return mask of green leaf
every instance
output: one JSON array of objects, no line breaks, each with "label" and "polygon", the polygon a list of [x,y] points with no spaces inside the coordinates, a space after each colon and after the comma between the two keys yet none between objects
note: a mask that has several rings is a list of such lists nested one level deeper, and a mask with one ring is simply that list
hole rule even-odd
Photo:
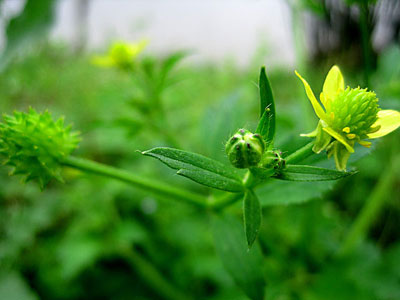
[{"label": "green leaf", "polygon": [[264,65],[261,69],[259,81],[260,97],[260,119],[256,131],[258,133],[263,137],[267,144],[269,149],[273,147],[273,142],[275,134],[275,105],[271,87],[268,79],[266,73]]},{"label": "green leaf", "polygon": [[14,271],[8,272],[7,271],[0,274],[0,298],[10,300],[36,300],[40,298],[30,289],[29,285],[20,274]]},{"label": "green leaf", "polygon": [[243,229],[240,223],[234,217],[227,215],[213,215],[212,220],[212,228],[217,252],[225,268],[232,277],[237,285],[241,288],[248,297],[253,300],[260,300],[264,299],[264,294],[265,282],[263,274],[263,258],[259,246],[255,245],[249,250],[245,242],[245,238]]},{"label": "green leaf", "polygon": [[340,179],[354,174],[357,172],[344,172],[335,170],[312,166],[302,165],[287,165],[286,168],[281,171],[276,175],[274,177],[278,179],[286,180],[291,181],[324,181],[335,180]]},{"label": "green leaf", "polygon": [[252,190],[248,190],[245,194],[243,203],[244,215],[244,220],[245,230],[248,247],[250,248],[253,244],[257,237],[261,224],[262,213],[260,204],[259,200]]},{"label": "green leaf", "polygon": [[219,162],[198,154],[177,149],[164,147],[158,147],[142,152],[142,154],[156,158],[171,168],[178,170],[176,174],[189,178],[196,182],[213,188],[233,192],[239,192],[243,191],[243,187],[241,179],[234,168],[225,165]]},{"label": "green leaf", "polygon": [[260,200],[262,207],[266,206],[289,205],[303,203],[322,197],[324,193],[332,189],[334,185],[334,181],[312,182],[291,182],[288,185],[288,182],[281,180],[271,180],[256,190],[256,194]]},{"label": "green leaf", "polygon": [[188,51],[179,51],[172,54],[167,57],[162,61],[160,75],[159,84],[159,88],[163,88],[165,84],[165,82],[170,73],[179,62],[188,55]]}]

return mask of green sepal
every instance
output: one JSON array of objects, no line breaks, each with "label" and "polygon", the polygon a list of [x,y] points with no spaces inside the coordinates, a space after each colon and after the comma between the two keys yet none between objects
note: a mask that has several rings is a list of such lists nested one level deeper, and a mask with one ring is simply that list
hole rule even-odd
[{"label": "green sepal", "polygon": [[329,159],[332,156],[334,156],[335,164],[337,169],[341,171],[345,171],[346,170],[347,162],[351,154],[346,148],[344,145],[337,141],[335,141],[331,143],[327,149],[327,154]]},{"label": "green sepal", "polygon": [[198,183],[209,187],[232,192],[243,192],[243,185],[240,177],[237,173],[235,169],[231,167],[214,160],[198,154],[177,149],[164,147],[158,147],[142,152],[143,156],[144,155],[156,158],[171,168],[178,170],[177,174],[188,178]]},{"label": "green sepal", "polygon": [[344,172],[331,169],[305,165],[288,165],[277,174],[272,177],[283,180],[294,181],[324,181],[335,180],[340,179],[354,174],[357,172]]},{"label": "green sepal", "polygon": [[265,66],[262,66],[260,73],[259,81],[260,103],[260,119],[256,131],[258,133],[263,137],[267,145],[268,149],[272,149],[275,135],[275,106],[274,99],[271,87],[265,70]]},{"label": "green sepal", "polygon": [[320,120],[317,127],[316,132],[316,137],[313,148],[312,147],[313,152],[317,153],[317,154],[326,149],[331,141],[332,137],[326,132],[323,129],[323,125],[322,120]]},{"label": "green sepal", "polygon": [[247,190],[244,197],[243,202],[243,208],[244,224],[247,243],[249,248],[252,246],[256,239],[261,225],[262,213],[261,206],[259,200],[252,190]]}]

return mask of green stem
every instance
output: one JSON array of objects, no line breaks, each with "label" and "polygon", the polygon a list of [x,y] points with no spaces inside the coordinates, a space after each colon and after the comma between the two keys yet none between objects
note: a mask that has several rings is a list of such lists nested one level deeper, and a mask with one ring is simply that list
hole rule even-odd
[{"label": "green stem", "polygon": [[293,153],[286,157],[285,160],[287,164],[294,164],[299,162],[307,158],[313,154],[314,152],[312,151],[313,145],[314,147],[314,142],[312,141],[301,148],[297,150]]},{"label": "green stem", "polygon": [[61,162],[63,165],[99,175],[112,178],[135,185],[137,187],[158,195],[188,203],[203,208],[207,208],[207,202],[205,197],[200,195],[167,185],[165,183],[152,179],[145,178],[117,168],[105,165],[92,161],[70,156]]},{"label": "green stem", "polygon": [[393,183],[396,178],[396,167],[400,162],[399,160],[390,162],[374,189],[367,200],[364,206],[351,227],[338,253],[340,255],[344,255],[351,252],[365,237],[370,227],[383,207],[388,197],[388,192]]},{"label": "green stem", "polygon": [[121,250],[121,253],[126,259],[136,272],[138,272],[145,281],[151,286],[153,291],[161,296],[166,299],[175,300],[188,300],[192,298],[186,296],[185,294],[178,290],[166,280],[166,277],[159,273],[159,272],[155,267],[132,248],[125,248]]}]

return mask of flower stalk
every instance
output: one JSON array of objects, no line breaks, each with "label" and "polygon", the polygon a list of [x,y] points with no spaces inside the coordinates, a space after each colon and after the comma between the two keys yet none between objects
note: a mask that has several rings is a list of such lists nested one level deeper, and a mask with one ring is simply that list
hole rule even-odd
[{"label": "flower stalk", "polygon": [[116,179],[133,185],[152,193],[172,199],[177,200],[191,204],[201,208],[207,208],[207,201],[206,197],[171,186],[159,181],[152,179],[151,180],[114,167],[109,166],[89,160],[70,156],[61,161],[62,165],[98,175]]}]

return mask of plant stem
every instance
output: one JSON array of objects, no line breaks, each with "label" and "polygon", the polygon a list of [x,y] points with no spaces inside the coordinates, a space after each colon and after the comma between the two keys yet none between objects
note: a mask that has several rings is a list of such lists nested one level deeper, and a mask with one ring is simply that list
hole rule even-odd
[{"label": "plant stem", "polygon": [[155,179],[151,179],[136,175],[126,171],[89,160],[70,156],[61,162],[63,165],[99,175],[112,178],[135,185],[137,187],[158,195],[188,203],[203,208],[207,208],[207,200],[204,196],[167,185],[166,184]]},{"label": "plant stem", "polygon": [[301,148],[297,150],[293,153],[286,157],[285,160],[287,164],[294,164],[303,160],[307,158],[313,154],[314,152],[312,151],[313,145],[314,147],[314,142],[312,141]]},{"label": "plant stem", "polygon": [[367,233],[368,230],[383,207],[388,197],[388,192],[393,183],[396,178],[396,167],[400,162],[400,158],[396,161],[389,162],[389,164],[370,195],[361,211],[351,227],[338,253],[340,255],[344,255],[351,252],[363,239]]},{"label": "plant stem", "polygon": [[168,282],[164,276],[149,262],[138,253],[135,249],[131,248],[125,248],[121,250],[121,253],[126,259],[136,272],[138,272],[144,280],[148,282],[154,292],[162,296],[166,299],[175,300],[188,300],[192,298],[186,296],[185,294],[178,290]]}]

